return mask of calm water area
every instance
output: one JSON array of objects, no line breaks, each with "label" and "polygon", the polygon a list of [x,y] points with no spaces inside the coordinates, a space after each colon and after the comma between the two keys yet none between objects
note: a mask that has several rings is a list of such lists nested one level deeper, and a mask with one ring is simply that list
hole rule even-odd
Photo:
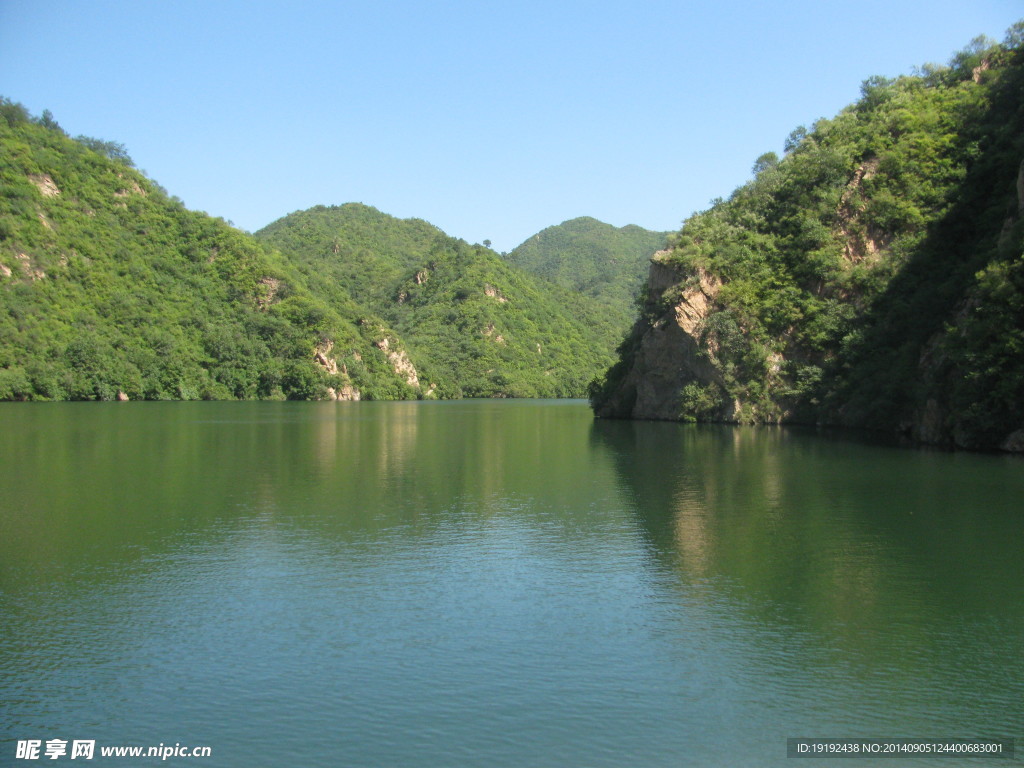
[{"label": "calm water area", "polygon": [[[0,405],[0,766],[47,763],[14,759],[18,739],[96,740],[96,765],[289,766],[626,766],[1003,765],[1007,759],[794,760],[786,757],[787,737],[1013,738],[1024,753],[1024,462],[1020,458],[901,448],[801,430],[596,421],[581,401],[465,401],[405,403],[72,403]],[[99,759],[99,745],[172,745],[209,745],[206,759]]]}]

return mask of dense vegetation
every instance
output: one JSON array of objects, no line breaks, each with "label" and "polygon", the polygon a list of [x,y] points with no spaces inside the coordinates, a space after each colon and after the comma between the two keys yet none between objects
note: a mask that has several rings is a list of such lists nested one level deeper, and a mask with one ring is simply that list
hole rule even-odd
[{"label": "dense vegetation", "polygon": [[312,291],[329,303],[336,285],[383,318],[403,339],[426,387],[440,397],[549,397],[584,396],[588,382],[612,361],[614,323],[598,302],[510,266],[489,248],[455,239],[420,219],[400,220],[358,203],[329,207],[319,206],[284,217],[255,234],[261,240],[287,253],[305,276]]},{"label": "dense vegetation", "polygon": [[834,118],[792,132],[783,158],[769,152],[756,160],[753,180],[685,223],[662,262],[679,273],[675,286],[649,298],[633,333],[622,343],[620,360],[592,390],[594,406],[605,416],[630,415],[631,402],[622,389],[645,337],[695,285],[715,285],[713,301],[695,336],[700,356],[714,367],[715,375],[692,375],[676,392],[679,418],[748,421],[812,421],[908,431],[922,439],[971,447],[996,446],[1024,422],[1024,27],[1018,23],[1001,45],[979,38],[944,67],[926,66],[912,76],[866,80],[861,99]]},{"label": "dense vegetation", "polygon": [[[0,182],[0,399],[180,399],[368,397],[383,398],[486,396],[582,396],[589,381],[609,364],[622,321],[600,301],[514,268],[489,249],[452,238],[422,220],[398,220],[365,206],[320,207],[287,216],[253,237],[203,213],[190,211],[136,169],[123,145],[88,137],[69,138],[48,112],[34,119],[18,103],[0,102],[0,143],[4,157]],[[605,267],[602,275],[613,281],[618,275]]]},{"label": "dense vegetation", "polygon": [[[48,112],[35,119],[16,103],[0,101],[0,399],[386,398],[488,396],[579,397],[588,385],[599,416],[638,416],[638,395],[672,401],[656,417],[701,420],[826,423],[901,430],[928,442],[1024,450],[1024,22],[1011,29],[1003,45],[979,38],[944,67],[926,66],[911,76],[866,80],[859,100],[836,116],[790,134],[782,158],[769,151],[756,160],[751,181],[689,219],[656,256],[651,285],[641,290],[640,317],[619,348],[620,361],[609,369],[647,258],[667,240],[663,234],[581,218],[545,230],[504,256],[449,236],[422,220],[398,220],[364,205],[321,206],[286,216],[253,236],[185,206],[135,169],[125,148],[114,142],[67,135]],[[685,350],[658,362],[650,338],[672,327]]]},{"label": "dense vegetation", "polygon": [[596,300],[608,315],[615,318],[614,335],[607,342],[613,347],[628,330],[635,315],[636,299],[648,270],[650,257],[665,246],[669,232],[652,232],[633,224],[619,228],[589,217],[580,217],[543,230],[504,255],[508,262],[526,271]]},{"label": "dense vegetation", "polygon": [[[0,399],[77,399],[318,398],[353,386],[369,397],[407,397],[415,394],[378,345],[390,332],[338,288],[329,303],[315,297],[286,259],[220,220],[189,210],[136,170],[122,145],[84,137],[69,138],[48,112],[34,120],[20,105],[0,99],[0,372]],[[331,363],[347,354],[353,363],[337,370]]]}]

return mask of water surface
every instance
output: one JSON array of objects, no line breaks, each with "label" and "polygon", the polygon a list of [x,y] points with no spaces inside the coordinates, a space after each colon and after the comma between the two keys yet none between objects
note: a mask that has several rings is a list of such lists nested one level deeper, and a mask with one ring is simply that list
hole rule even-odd
[{"label": "water surface", "polygon": [[[1024,463],[1012,457],[906,450],[791,430],[594,421],[584,402],[479,401],[439,403],[210,403],[2,404],[0,417],[0,764],[13,763],[17,739],[95,739],[98,745],[208,744],[214,756],[163,764],[378,766],[649,766],[786,765],[786,737],[1022,737],[1024,726]],[[933,760],[880,760],[883,765],[934,765]]]}]

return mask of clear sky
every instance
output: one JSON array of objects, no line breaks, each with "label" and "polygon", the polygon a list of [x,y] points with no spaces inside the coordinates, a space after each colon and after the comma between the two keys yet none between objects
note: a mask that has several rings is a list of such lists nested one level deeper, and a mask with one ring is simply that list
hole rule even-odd
[{"label": "clear sky", "polygon": [[514,2],[403,0],[363,2],[108,1],[0,0],[0,93],[37,114],[48,108],[66,131],[123,143],[140,168],[187,204],[253,231],[290,212],[315,205],[363,202],[395,216],[424,218],[455,236],[508,250],[545,227],[584,214],[615,224],[669,230],[745,181],[760,153],[780,150],[791,129],[834,114],[859,96],[860,82],[872,75],[897,76],[927,62],[944,63],[978,34],[1002,40],[1006,28],[1024,15],[1020,0],[799,0],[795,2],[716,0],[707,2],[518,0]]}]

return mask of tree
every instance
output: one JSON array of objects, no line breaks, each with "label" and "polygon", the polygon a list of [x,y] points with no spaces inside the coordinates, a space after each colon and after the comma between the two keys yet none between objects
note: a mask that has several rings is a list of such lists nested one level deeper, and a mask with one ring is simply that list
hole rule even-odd
[{"label": "tree", "polygon": [[44,109],[39,119],[39,124],[45,128],[63,133],[63,130],[54,118],[52,112],[48,109]]},{"label": "tree", "polygon": [[4,119],[10,127],[29,122],[30,116],[25,107],[19,103],[14,102],[4,97],[0,96],[0,118]]},{"label": "tree", "polygon": [[775,152],[771,151],[763,154],[757,158],[752,168],[752,172],[755,177],[760,175],[763,172],[777,166],[779,162],[779,158]]},{"label": "tree", "polygon": [[103,140],[82,135],[75,137],[75,141],[89,149],[106,157],[130,167],[134,167],[134,162],[128,153],[126,148],[123,144],[116,142]]},{"label": "tree", "polygon": [[808,131],[806,127],[802,125],[792,131],[786,139],[784,145],[784,150],[787,155],[797,148],[800,144],[808,135]]}]

